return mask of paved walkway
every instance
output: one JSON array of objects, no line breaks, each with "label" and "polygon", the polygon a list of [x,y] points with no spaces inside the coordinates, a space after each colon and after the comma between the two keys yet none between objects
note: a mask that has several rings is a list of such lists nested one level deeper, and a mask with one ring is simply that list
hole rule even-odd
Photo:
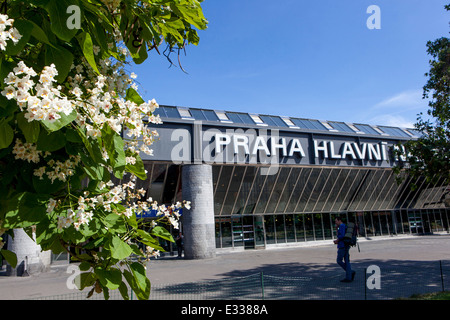
[{"label": "paved walkway", "polygon": [[[164,285],[198,282],[246,276],[263,272],[264,275],[288,277],[308,277],[314,280],[326,279],[326,286],[331,287],[342,285],[339,281],[344,275],[342,270],[336,264],[336,247],[330,241],[311,246],[285,248],[274,248],[263,250],[249,250],[241,252],[227,253],[219,253],[214,259],[196,260],[188,260],[169,257],[150,261],[147,268],[150,280],[155,288]],[[365,281],[364,269],[371,265],[377,265],[387,274],[396,265],[395,274],[412,275],[428,266],[438,266],[440,260],[450,261],[450,235],[436,235],[413,237],[398,236],[371,240],[361,239],[359,243],[360,247],[360,253],[354,247],[351,252],[352,267],[357,271],[357,277],[363,285]],[[17,300],[59,295],[78,292],[67,287],[67,283],[71,274],[67,272],[67,265],[63,266],[53,266],[49,272],[27,277],[0,277],[0,300],[8,299]],[[322,297],[316,287],[314,296],[305,296],[305,298],[320,299],[326,299],[333,298],[333,292],[324,291]],[[419,285],[416,280],[408,279],[407,283],[415,288]]]}]

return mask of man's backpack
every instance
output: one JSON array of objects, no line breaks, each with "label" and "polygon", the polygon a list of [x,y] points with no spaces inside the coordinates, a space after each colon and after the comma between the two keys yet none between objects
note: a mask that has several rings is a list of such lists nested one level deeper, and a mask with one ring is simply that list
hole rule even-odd
[{"label": "man's backpack", "polygon": [[[358,227],[355,223],[351,222],[350,221],[347,225],[346,223],[346,232],[343,239],[346,246],[356,246],[357,244]],[[359,244],[358,246],[358,251],[359,249]]]}]

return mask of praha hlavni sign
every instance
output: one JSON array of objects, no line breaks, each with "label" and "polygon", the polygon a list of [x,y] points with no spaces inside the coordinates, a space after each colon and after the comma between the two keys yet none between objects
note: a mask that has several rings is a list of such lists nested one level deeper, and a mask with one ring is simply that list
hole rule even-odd
[{"label": "praha hlavni sign", "polygon": [[176,129],[171,131],[170,141],[172,145],[170,158],[175,163],[185,163],[193,160],[210,163],[236,163],[257,164],[290,163],[317,164],[322,161],[338,164],[344,162],[355,165],[362,162],[366,165],[378,166],[382,163],[389,165],[398,160],[393,157],[391,149],[396,148],[396,141],[389,140],[363,139],[358,139],[352,136],[332,137],[328,136],[303,134],[281,136],[279,130],[263,129],[258,130],[254,129],[231,129],[221,130],[214,128],[203,130],[205,128],[193,132],[193,138],[187,129]]}]

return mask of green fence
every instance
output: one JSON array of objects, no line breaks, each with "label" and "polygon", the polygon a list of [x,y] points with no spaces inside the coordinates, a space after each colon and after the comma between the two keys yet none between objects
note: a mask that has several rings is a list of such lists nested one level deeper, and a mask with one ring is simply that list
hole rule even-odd
[{"label": "green fence", "polygon": [[[177,284],[157,285],[152,285],[150,300],[157,300],[383,300],[410,297],[411,295],[450,290],[450,261],[417,261],[412,264],[404,263],[388,264],[388,262],[379,266],[379,274],[372,270],[373,265],[359,266],[355,268],[357,275],[352,283],[341,283],[342,272],[331,271],[312,277],[292,277],[269,275],[262,272],[238,277],[230,277],[218,280]],[[78,292],[74,293],[40,298],[38,300],[82,300],[86,299],[87,292]],[[110,291],[110,300],[122,300],[119,291]],[[103,300],[103,294],[94,294],[89,300]],[[136,299],[132,292],[130,292],[130,299]]]}]

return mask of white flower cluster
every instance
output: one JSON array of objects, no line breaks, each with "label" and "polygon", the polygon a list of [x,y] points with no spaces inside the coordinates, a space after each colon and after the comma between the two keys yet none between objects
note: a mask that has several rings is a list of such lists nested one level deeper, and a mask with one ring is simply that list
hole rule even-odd
[{"label": "white flower cluster", "polygon": [[160,256],[160,251],[150,246],[146,246],[146,251],[145,253],[147,257],[147,260],[151,258],[149,257],[154,257],[156,258]]},{"label": "white flower cluster", "polygon": [[60,112],[68,115],[74,110],[74,106],[71,101],[62,95],[60,86],[53,87],[56,81],[54,78],[58,73],[54,64],[44,67],[37,84],[33,80],[37,75],[33,68],[27,67],[22,60],[4,80],[7,85],[1,93],[9,100],[14,99],[18,102],[20,109],[25,112],[24,117],[30,122],[34,120],[45,120],[54,121],[61,118]]},{"label": "white flower cluster", "polygon": [[[161,218],[166,217],[169,222],[173,225],[175,229],[178,229],[179,212],[181,208],[190,208],[190,201],[178,202],[174,205],[168,207],[161,205],[149,198],[145,201],[141,201],[147,192],[143,189],[136,189],[135,181],[136,177],[132,176],[129,182],[119,185],[115,185],[111,180],[108,183],[100,182],[97,188],[104,193],[90,196],[89,192],[85,192],[83,196],[78,197],[77,201],[78,205],[68,210],[65,214],[58,217],[58,229],[66,228],[72,225],[78,230],[84,224],[88,224],[92,219],[94,211],[99,210],[105,212],[110,212],[130,218],[134,214],[138,214],[153,209],[158,211],[157,216]],[[47,210],[47,212],[51,212],[57,208],[58,203],[54,200],[50,200]],[[125,211],[119,211],[114,204],[121,204],[126,207]]]},{"label": "white flower cluster", "polygon": [[[32,79],[37,76],[33,68],[27,67],[22,60],[4,80],[7,85],[0,93],[10,100],[15,98],[27,121],[40,120],[54,121],[60,118],[62,113],[68,115],[75,110],[79,111],[76,121],[79,126],[86,129],[87,135],[94,138],[101,135],[101,128],[107,123],[117,134],[127,127],[127,147],[132,149],[133,153],[140,151],[152,156],[153,151],[149,147],[158,135],[156,131],[148,128],[145,123],[147,121],[156,124],[162,123],[160,117],[153,114],[158,105],[154,99],[140,104],[127,100],[123,98],[129,85],[136,86],[123,70],[121,62],[111,66],[110,60],[101,60],[99,66],[102,74],[97,76],[86,62],[72,67],[74,75],[67,78],[71,88],[68,94],[64,94],[65,89],[56,84],[55,76],[59,73],[53,64],[44,68],[37,83]],[[133,159],[129,158],[127,163],[134,163]]]},{"label": "white flower cluster", "polygon": [[[46,174],[48,178],[52,183],[57,179],[64,182],[67,181],[67,178],[73,175],[76,168],[82,160],[80,156],[69,155],[69,159],[62,161],[51,159],[46,162],[46,164],[34,170],[33,174],[41,180],[43,179],[44,174]],[[16,137],[15,144],[13,147],[12,152],[17,160],[22,160],[27,161],[30,163],[38,163],[42,160],[52,155],[49,151],[43,152],[38,150],[36,144],[24,142],[20,139]]]},{"label": "white flower cluster", "polygon": [[8,40],[12,40],[14,44],[18,42],[21,38],[22,37],[16,28],[12,27],[14,20],[9,18],[8,16],[4,14],[0,14],[0,50],[6,50],[7,42]]},{"label": "white flower cluster", "polygon": [[153,210],[157,210],[158,211],[157,216],[164,217],[166,217],[168,221],[172,224],[175,229],[179,229],[179,225],[178,220],[179,222],[180,215],[179,213],[181,208],[185,208],[189,210],[190,208],[190,201],[188,201],[184,200],[183,203],[177,202],[174,204],[170,206],[162,205],[158,205],[156,201],[151,204]]},{"label": "white flower cluster", "polygon": [[[85,128],[88,136],[93,137],[100,136],[103,125],[107,124],[115,131],[119,133],[126,128],[126,143],[133,153],[141,151],[149,155],[153,152],[149,147],[155,140],[158,135],[156,131],[148,128],[144,122],[162,124],[161,118],[153,113],[159,106],[154,99],[139,104],[125,99],[127,89],[132,88],[136,90],[137,86],[133,79],[137,77],[133,74],[129,75],[124,71],[124,66],[122,62],[112,63],[111,59],[100,60],[98,64],[100,75],[96,75],[94,71],[84,59],[79,63],[71,66],[72,74],[67,78],[71,88],[70,94],[74,95],[79,101],[77,105],[79,112],[76,122],[79,126]],[[133,163],[134,159],[128,158],[128,163]]]},{"label": "white flower cluster", "polygon": [[79,155],[73,156],[75,155],[69,155],[69,159],[62,161],[52,159],[48,161],[46,165],[34,170],[34,175],[38,177],[42,180],[45,172],[49,180],[53,183],[57,179],[64,182],[67,181],[67,178],[73,175],[76,168],[81,161],[81,157]]},{"label": "white flower cluster", "polygon": [[40,160],[40,156],[42,155],[42,151],[38,150],[35,144],[22,142],[19,138],[16,138],[15,144],[13,148],[12,152],[15,156],[15,159],[20,160],[28,161],[29,163],[33,162],[34,163],[38,163]]}]

